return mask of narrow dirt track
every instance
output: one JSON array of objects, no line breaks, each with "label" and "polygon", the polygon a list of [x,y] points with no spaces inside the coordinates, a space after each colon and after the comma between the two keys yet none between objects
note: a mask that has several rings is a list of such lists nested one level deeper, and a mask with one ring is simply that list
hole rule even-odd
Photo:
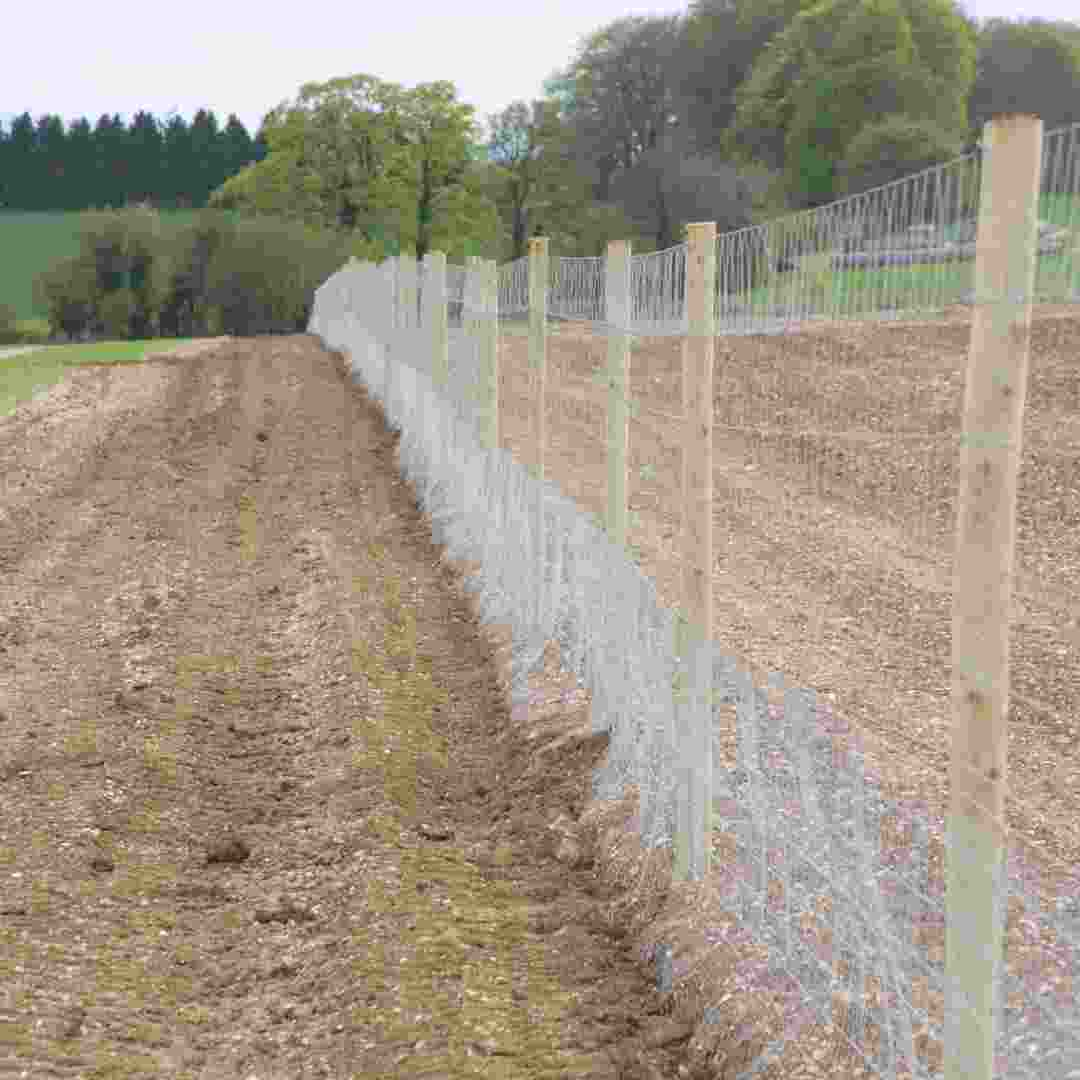
[{"label": "narrow dirt track", "polygon": [[0,1024],[0,1077],[214,1077],[675,1077],[691,1031],[662,1015],[658,994],[599,910],[617,897],[559,823],[576,819],[607,736],[564,740],[543,757],[505,693],[505,644],[482,630],[455,569],[444,564],[396,462],[394,440],[375,405],[313,337],[237,340],[135,367],[83,369],[0,423]]}]

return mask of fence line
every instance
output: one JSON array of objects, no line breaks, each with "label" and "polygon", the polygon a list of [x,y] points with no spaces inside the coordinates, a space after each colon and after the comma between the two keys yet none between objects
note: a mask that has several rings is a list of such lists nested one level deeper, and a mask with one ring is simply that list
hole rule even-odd
[{"label": "fence line", "polygon": [[[716,237],[714,224],[691,226],[687,245],[634,258],[625,242],[610,243],[606,260],[548,260],[546,238],[532,241],[528,257],[504,268],[475,257],[463,268],[447,267],[441,252],[426,255],[422,268],[406,255],[375,268],[352,262],[318,291],[313,325],[333,336],[331,312],[341,312],[359,290],[392,290],[393,303],[366,302],[349,331],[361,333],[369,371],[381,370],[383,400],[411,413],[412,426],[442,455],[471,438],[460,430],[439,445],[433,429],[448,424],[436,401],[453,399],[448,306],[460,306],[463,332],[452,344],[463,371],[469,349],[477,372],[468,389],[474,400],[458,421],[475,415],[482,448],[494,454],[500,433],[497,338],[500,315],[528,315],[531,412],[537,462],[528,496],[527,560],[534,555],[540,576],[517,620],[530,633],[544,635],[561,615],[558,571],[569,571],[577,525],[554,528],[556,501],[545,478],[547,316],[599,317],[602,302],[607,345],[607,537],[621,550],[626,546],[629,402],[627,360],[635,333],[676,334],[683,343],[683,604],[672,651],[671,703],[666,712],[667,740],[682,756],[670,765],[678,797],[674,832],[676,874],[699,881],[708,870],[713,782],[706,706],[735,697],[740,706],[740,770],[755,780],[758,756],[754,702],[716,676],[725,664],[711,649],[711,506],[712,350],[720,314],[725,332],[779,329],[761,319],[782,291],[794,298],[781,324],[820,313],[853,315],[854,296],[823,296],[819,265],[842,265],[820,238],[837,206],[762,227],[767,241],[749,241],[750,230]],[[953,801],[949,825],[952,838],[967,830],[969,854],[991,854],[984,860],[958,858],[951,849],[946,982],[951,988],[948,1076],[992,1076],[1000,978],[996,966],[1002,910],[1000,820],[1005,781],[1002,739],[1007,696],[1007,637],[1018,454],[1032,298],[1036,290],[1036,252],[1060,253],[1075,234],[1036,234],[1041,124],[1033,119],[996,118],[987,128],[975,264],[976,300],[964,421],[962,511],[956,563]],[[625,750],[630,699],[593,662],[594,723],[612,727],[613,758]],[[752,288],[760,253],[796,267],[797,287],[783,290],[770,277],[762,303],[732,304],[725,289],[734,281]],[[753,782],[745,797],[762,858],[759,892],[764,892],[766,837],[779,829],[760,808]],[[932,188],[939,208],[951,197],[946,166],[910,179],[924,205]],[[912,1028],[902,1014],[893,1030],[899,1049],[887,1066],[913,1061]],[[642,839],[656,839],[649,826],[663,795],[643,789]],[[1080,125],[1050,134],[1057,161],[1071,149]],[[845,202],[895,199],[903,181]],[[887,935],[887,921],[874,888],[870,889],[877,933]],[[998,590],[991,619],[978,607],[984,588]],[[431,395],[404,370],[415,363],[426,369]],[[643,621],[651,600],[643,595],[626,608]],[[797,768],[812,791],[812,762],[804,753]],[[900,978],[893,945],[887,947],[894,986]],[[986,523],[992,510],[1000,520],[987,543]],[[969,816],[972,804],[984,811],[981,827]],[[969,915],[975,933],[958,933]],[[620,578],[619,587],[630,597],[635,587]],[[798,720],[799,704],[792,699],[789,719]],[[738,249],[751,253],[747,259],[726,258]],[[655,736],[645,734],[646,750],[655,749]],[[986,778],[973,781],[972,765]],[[959,258],[967,249],[945,248]],[[592,283],[604,272],[604,289]]]}]

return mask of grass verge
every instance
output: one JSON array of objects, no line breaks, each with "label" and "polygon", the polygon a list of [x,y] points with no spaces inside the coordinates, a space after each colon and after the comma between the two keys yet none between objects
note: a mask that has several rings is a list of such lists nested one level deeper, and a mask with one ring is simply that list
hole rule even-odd
[{"label": "grass verge", "polygon": [[63,379],[67,371],[77,367],[126,365],[141,363],[149,349],[159,351],[184,344],[193,339],[145,339],[137,341],[99,342],[87,344],[56,345],[44,346],[10,356],[3,356],[0,348],[0,418],[12,413],[22,401],[31,400],[35,394],[44,393]]}]

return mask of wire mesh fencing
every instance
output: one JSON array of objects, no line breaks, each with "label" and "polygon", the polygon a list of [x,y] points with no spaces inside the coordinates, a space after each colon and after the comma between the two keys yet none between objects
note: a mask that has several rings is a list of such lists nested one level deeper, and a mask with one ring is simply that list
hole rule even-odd
[{"label": "wire mesh fencing", "polygon": [[[1042,137],[1034,215],[1018,256],[1032,287],[976,297],[978,282],[996,282],[985,236],[1004,211],[985,182],[996,146],[813,212],[643,255],[614,244],[605,259],[549,259],[545,240],[512,264],[447,267],[441,256],[346,267],[318,291],[311,329],[347,350],[403,432],[402,453],[450,552],[484,567],[476,582],[483,611],[516,627],[518,687],[552,637],[592,697],[593,724],[612,736],[597,795],[639,789],[641,842],[682,849],[690,875],[715,874],[746,933],[769,944],[768,972],[791,985],[791,1034],[813,1017],[830,1017],[867,1064],[885,1077],[949,1072],[964,1047],[992,1045],[992,1070],[1003,1076],[1080,1077],[1076,976],[1080,931],[1080,772],[1075,725],[1080,672],[1077,455],[1080,448],[1080,337],[1073,305],[1080,295],[1080,124]],[[1012,737],[1000,808],[980,808],[1006,842],[998,879],[971,896],[975,939],[1000,955],[988,1001],[962,967],[959,889],[947,896],[953,790],[948,759],[957,713],[958,660],[953,582],[978,551],[959,548],[957,492],[964,475],[965,402],[975,330],[989,339],[1001,318],[1031,362],[1022,379],[1024,436],[1017,501],[1014,642],[1007,696]],[[686,635],[690,613],[705,621],[705,641]],[[775,1044],[743,1075],[754,1075],[783,1050]],[[707,402],[707,442],[694,430]],[[686,541],[704,519],[709,537]],[[706,446],[708,469],[690,451]]]}]

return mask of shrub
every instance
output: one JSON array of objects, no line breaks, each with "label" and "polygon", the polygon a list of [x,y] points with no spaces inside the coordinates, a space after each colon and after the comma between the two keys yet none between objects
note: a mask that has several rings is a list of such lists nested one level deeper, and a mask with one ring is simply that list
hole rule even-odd
[{"label": "shrub", "polygon": [[32,286],[37,307],[47,310],[50,329],[54,334],[60,332],[71,339],[85,332],[95,333],[99,327],[97,316],[98,306],[101,295],[97,285],[97,277],[94,265],[83,256],[76,256],[59,262],[36,278]]},{"label": "shrub", "polygon": [[173,255],[166,274],[167,282],[159,312],[160,333],[176,336],[196,336],[212,332],[206,321],[208,306],[207,298],[209,267],[218,252],[231,246],[237,236],[237,227],[228,214],[206,209],[174,239]]},{"label": "shrub", "polygon": [[0,302],[0,344],[15,344],[21,340],[21,332],[18,326],[16,314],[14,309]]},{"label": "shrub", "polygon": [[80,251],[74,258],[62,261],[38,277],[34,285],[38,306],[49,310],[48,322],[53,334],[62,332],[67,338],[93,336],[103,333],[118,339],[150,337],[158,332],[158,310],[166,294],[156,268],[162,257],[159,215],[139,208],[121,212],[87,212],[79,215]]},{"label": "shrub", "polygon": [[348,259],[348,239],[329,232],[319,232],[295,223],[263,219],[245,222],[230,244],[219,249],[208,265],[202,303],[204,311],[215,310],[219,313],[219,332],[237,335],[294,333],[307,327],[305,313],[310,311],[316,287]]},{"label": "shrub", "polygon": [[137,312],[137,306],[132,290],[125,288],[110,292],[102,298],[99,305],[99,318],[106,337],[110,340],[125,340],[131,336],[132,324]]}]

